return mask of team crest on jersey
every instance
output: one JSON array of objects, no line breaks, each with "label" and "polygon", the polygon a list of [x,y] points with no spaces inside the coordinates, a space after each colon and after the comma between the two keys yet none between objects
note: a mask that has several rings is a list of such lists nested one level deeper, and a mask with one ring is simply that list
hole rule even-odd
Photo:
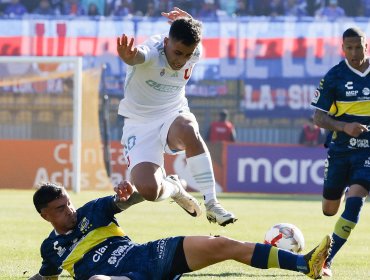
[{"label": "team crest on jersey", "polygon": [[160,76],[164,76],[165,72],[165,69],[163,68],[160,73]]},{"label": "team crest on jersey", "polygon": [[192,71],[192,65],[190,68],[186,69],[184,75],[184,79],[188,80],[190,78]]},{"label": "team crest on jersey", "polygon": [[363,95],[368,96],[370,93],[370,89],[366,87],[365,88],[364,87],[362,91]]},{"label": "team crest on jersey", "polygon": [[82,233],[86,233],[88,230],[92,225],[91,225],[89,220],[85,217],[84,217],[79,224],[78,227]]}]

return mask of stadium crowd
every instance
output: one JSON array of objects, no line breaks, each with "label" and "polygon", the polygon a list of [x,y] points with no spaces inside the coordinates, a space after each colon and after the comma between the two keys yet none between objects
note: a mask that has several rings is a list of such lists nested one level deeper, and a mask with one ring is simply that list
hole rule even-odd
[{"label": "stadium crowd", "polygon": [[114,16],[136,16],[159,17],[161,12],[169,10],[175,6],[188,11],[193,15],[199,18],[205,18],[216,19],[221,17],[252,16],[269,16],[273,17],[278,16],[312,17],[334,19],[340,17],[366,17],[370,16],[370,0],[270,0],[158,0],[142,0],[138,1],[132,0],[0,0],[0,15],[3,17],[17,17],[32,14],[48,16],[62,15],[69,16],[105,16],[109,17]]}]

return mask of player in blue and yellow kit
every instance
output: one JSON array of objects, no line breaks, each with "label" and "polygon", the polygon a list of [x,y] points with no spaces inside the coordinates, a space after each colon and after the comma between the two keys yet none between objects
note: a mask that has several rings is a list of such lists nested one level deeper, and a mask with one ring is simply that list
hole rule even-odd
[{"label": "player in blue and yellow kit", "polygon": [[122,211],[121,208],[127,208],[125,203],[133,193],[133,188],[129,182],[122,182],[115,190],[117,195],[93,200],[76,210],[64,188],[50,183],[43,184],[35,193],[33,198],[35,207],[44,219],[51,223],[54,229],[41,246],[42,265],[39,273],[29,279],[36,280],[56,280],[63,269],[67,270],[74,279],[81,280],[146,280],[179,279],[182,274],[200,269],[225,260],[233,260],[262,269],[273,268],[278,268],[302,272],[314,279],[319,278],[322,272],[322,267],[330,251],[331,239],[328,234],[319,245],[306,255],[299,255],[273,247],[267,244],[260,244],[237,241],[225,237],[199,236],[181,236],[162,239],[142,244],[134,243],[120,228],[114,215]]},{"label": "player in blue and yellow kit", "polygon": [[349,28],[343,34],[343,41],[342,48],[346,59],[331,69],[321,81],[313,99],[311,105],[316,108],[314,116],[315,125],[332,131],[328,144],[328,154],[325,164],[323,196],[323,215],[332,216],[337,213],[346,188],[349,187],[346,197],[345,209],[335,226],[333,234],[333,247],[324,269],[324,273],[328,276],[332,275],[330,267],[334,257],[343,245],[358,222],[361,209],[370,189],[370,134],[369,130],[370,120],[370,70],[369,59],[366,54],[367,50],[366,36],[362,31],[356,28]]}]

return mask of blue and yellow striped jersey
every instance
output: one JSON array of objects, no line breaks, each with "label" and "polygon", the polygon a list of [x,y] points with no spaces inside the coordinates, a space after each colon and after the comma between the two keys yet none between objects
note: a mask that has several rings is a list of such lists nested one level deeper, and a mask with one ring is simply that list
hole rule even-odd
[{"label": "blue and yellow striped jersey", "polygon": [[[320,110],[327,112],[335,119],[346,122],[358,122],[369,127],[370,125],[370,67],[363,73],[351,67],[345,59],[338,64],[329,70],[329,71],[321,81],[315,92],[311,105]],[[342,151],[359,148],[369,148],[370,132],[364,133],[356,138],[350,136],[343,132],[334,132],[329,147],[335,150]]]},{"label": "blue and yellow striped jersey", "polygon": [[108,249],[108,244],[118,243],[113,248],[130,246],[131,242],[119,226],[114,216],[117,213],[122,212],[115,205],[112,195],[107,197],[94,200],[77,209],[77,224],[75,228],[67,234],[60,235],[53,231],[44,241],[41,246],[41,254],[43,261],[39,273],[43,276],[59,275],[63,269],[67,270],[75,279],[88,279],[90,275],[94,275],[94,269],[102,260],[107,259],[112,256]]}]

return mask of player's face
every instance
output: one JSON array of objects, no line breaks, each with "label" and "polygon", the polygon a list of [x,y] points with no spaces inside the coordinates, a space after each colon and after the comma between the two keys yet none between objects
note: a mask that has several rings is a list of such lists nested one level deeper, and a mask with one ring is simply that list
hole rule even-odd
[{"label": "player's face", "polygon": [[348,37],[343,40],[342,48],[346,58],[351,66],[356,69],[360,71],[366,70],[362,68],[367,68],[366,54],[367,50],[367,45],[364,37]]},{"label": "player's face", "polygon": [[52,201],[48,203],[48,207],[42,209],[41,214],[43,218],[51,223],[55,229],[59,234],[64,234],[73,229],[77,222],[77,215],[76,210],[72,203],[68,194],[63,190],[63,195],[59,198]]},{"label": "player's face", "polygon": [[197,46],[197,44],[192,45],[188,46],[179,41],[174,40],[170,38],[165,38],[164,43],[165,54],[168,62],[170,66],[173,70],[180,70],[192,56]]}]

